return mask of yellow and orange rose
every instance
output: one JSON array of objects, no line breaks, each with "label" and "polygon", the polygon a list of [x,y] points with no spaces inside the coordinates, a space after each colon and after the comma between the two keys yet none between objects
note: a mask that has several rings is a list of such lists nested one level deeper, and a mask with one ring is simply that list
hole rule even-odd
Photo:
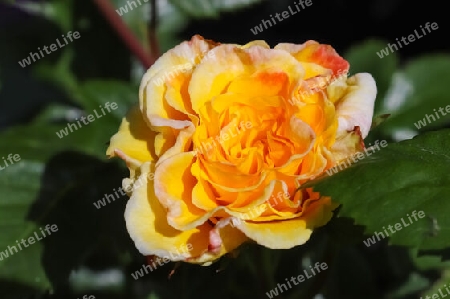
[{"label": "yellow and orange rose", "polygon": [[[142,80],[139,95],[139,106],[132,109],[122,123],[118,133],[113,136],[107,153],[110,157],[117,156],[125,160],[130,171],[130,178],[125,179],[123,184],[130,197],[125,214],[127,228],[139,251],[144,255],[171,256],[176,260],[206,264],[233,250],[246,241],[254,241],[269,248],[282,249],[304,244],[309,238],[313,229],[328,222],[335,207],[330,198],[308,189],[296,192],[300,185],[320,175],[347,157],[364,148],[363,138],[367,135],[371,124],[376,90],[375,82],[370,74],[363,73],[347,78],[349,64],[330,46],[311,41],[300,45],[283,43],[272,49],[263,41],[254,41],[245,45],[219,44],[195,35],[190,41],[184,42],[167,52],[147,71]],[[190,243],[192,250],[179,254],[179,248],[183,248]]]}]

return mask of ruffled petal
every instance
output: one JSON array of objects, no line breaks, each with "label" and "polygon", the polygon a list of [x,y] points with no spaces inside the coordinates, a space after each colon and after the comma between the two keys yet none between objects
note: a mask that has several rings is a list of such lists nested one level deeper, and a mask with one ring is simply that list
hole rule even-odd
[{"label": "ruffled petal", "polygon": [[[208,53],[216,44],[199,36],[194,36],[190,41],[184,42],[162,55],[146,73],[141,82],[139,94],[140,102],[140,108],[144,115],[144,119],[151,125],[156,127],[163,126],[171,126],[179,129],[188,126],[187,120],[194,121],[195,119],[191,105],[187,88],[190,77],[195,66],[203,59],[208,58]],[[171,122],[167,122],[170,118]]]},{"label": "ruffled petal", "polygon": [[280,221],[264,222],[236,221],[236,227],[251,239],[255,241],[259,244],[272,249],[288,249],[298,245],[301,245],[308,241],[313,230],[327,223],[332,218],[332,211],[337,206],[332,204],[330,198],[326,197],[323,197],[319,200],[313,201],[307,208],[305,212],[298,218]]},{"label": "ruffled petal", "polygon": [[170,225],[177,229],[187,230],[187,226],[194,227],[199,224],[205,222],[208,218],[206,211],[199,208],[192,203],[192,194],[194,187],[197,183],[196,179],[191,173],[191,167],[195,156],[193,152],[189,152],[176,155],[164,160],[156,167],[155,176],[155,193],[160,202],[167,210],[167,220]]},{"label": "ruffled petal", "polygon": [[374,104],[377,92],[376,84],[371,74],[365,73],[360,73],[351,77],[347,80],[348,88],[347,94],[342,99],[337,102],[336,109],[336,113],[338,117],[338,133],[353,131],[357,125],[360,129],[363,140],[367,136],[371,127],[373,114]]},{"label": "ruffled petal", "polygon": [[203,266],[209,265],[215,260],[224,255],[231,252],[245,242],[249,240],[248,237],[239,230],[234,227],[228,222],[219,222],[214,229],[210,231],[209,239],[210,241],[209,246],[207,251],[197,258],[194,258],[187,260],[191,263],[195,263],[205,265]]},{"label": "ruffled petal", "polygon": [[118,132],[111,138],[109,147],[105,153],[110,157],[117,156],[117,149],[133,160],[137,161],[140,166],[141,163],[155,161],[157,158],[154,147],[155,137],[156,139],[156,133],[151,130],[144,121],[137,105],[128,111],[127,117],[123,119]]},{"label": "ruffled petal", "polygon": [[[280,50],[271,49],[258,45],[253,45],[244,49],[229,44],[215,47],[211,52],[211,59],[204,60],[199,64],[192,77],[189,87],[189,93],[191,97],[193,110],[199,113],[201,108],[206,103],[224,92],[229,86],[231,82],[244,77],[249,77],[258,72],[262,73],[253,80],[270,82],[276,86],[285,81],[285,73],[294,82],[304,77],[304,70],[301,64],[293,58],[290,54]],[[239,80],[231,87],[233,91],[236,87],[243,84],[245,80]],[[252,93],[259,90],[255,88]]]},{"label": "ruffled petal", "polygon": [[[132,195],[126,206],[125,217],[127,229],[137,248],[144,255],[170,256],[170,260],[184,260],[201,256],[208,247],[209,241],[209,231],[213,228],[207,223],[187,231],[179,231],[170,226],[167,221],[167,213],[165,208],[159,201],[154,192],[153,182],[148,180],[148,175],[151,171],[151,165],[147,163],[141,167],[141,174],[137,183],[134,184]],[[187,244],[191,244],[193,249],[188,252],[180,252],[180,249],[185,248]]]}]

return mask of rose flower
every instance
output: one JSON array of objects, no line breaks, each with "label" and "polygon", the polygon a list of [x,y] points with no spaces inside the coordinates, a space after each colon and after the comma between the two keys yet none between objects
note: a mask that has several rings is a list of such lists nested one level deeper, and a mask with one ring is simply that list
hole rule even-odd
[{"label": "rose flower", "polygon": [[[272,49],[263,41],[254,41],[245,45],[219,44],[195,35],[190,41],[183,42],[160,57],[143,77],[139,92],[139,107],[132,108],[111,140],[107,155],[121,157],[130,169],[130,178],[123,179],[123,187],[130,196],[125,213],[127,229],[137,248],[143,255],[170,256],[172,260],[208,264],[247,241],[253,241],[268,248],[285,249],[306,243],[314,229],[328,223],[336,206],[330,198],[308,189],[298,189],[302,184],[317,177],[346,158],[364,149],[363,141],[371,126],[376,86],[371,74],[361,73],[348,78],[349,65],[331,46],[309,41],[301,45],[282,43]],[[191,244],[191,251],[179,251]]]}]

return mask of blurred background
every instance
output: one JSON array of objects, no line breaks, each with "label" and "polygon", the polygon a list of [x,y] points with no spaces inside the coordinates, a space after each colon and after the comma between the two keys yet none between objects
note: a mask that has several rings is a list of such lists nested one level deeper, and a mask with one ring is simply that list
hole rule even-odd
[{"label": "blurred background", "polygon": [[[300,274],[309,264],[333,260],[327,273],[281,294],[276,298],[419,298],[440,279],[448,277],[440,261],[417,261],[406,248],[389,246],[383,241],[369,248],[363,246],[364,229],[345,218],[333,218],[332,224],[318,230],[306,245],[289,250],[267,250],[254,245],[245,245],[237,252],[208,267],[170,263],[138,279],[131,276],[147,261],[135,248],[126,231],[123,216],[126,200],[124,196],[99,210],[92,204],[119,186],[128,174],[123,162],[106,160],[105,153],[109,139],[117,130],[121,120],[131,106],[138,102],[138,85],[147,67],[162,53],[196,34],[223,43],[243,44],[256,39],[266,40],[272,47],[281,42],[301,43],[312,39],[332,46],[351,63],[350,74],[363,71],[373,73],[378,85],[376,115],[392,113],[390,120],[372,132],[368,140],[382,139],[398,141],[410,138],[421,132],[449,126],[444,118],[420,129],[412,125],[427,112],[449,103],[448,93],[450,64],[448,19],[444,5],[439,1],[414,2],[403,0],[312,0],[312,5],[255,35],[252,30],[271,15],[294,5],[294,0],[140,0],[135,7],[125,0],[66,0],[40,1],[2,0],[0,4],[0,157],[19,153],[21,162],[0,171],[0,251],[49,223],[57,223],[62,232],[0,261],[0,298],[82,298],[86,295],[98,298],[268,298],[267,292],[286,278]],[[118,109],[62,138],[55,133],[107,102],[118,102]],[[412,34],[427,22],[436,22],[439,27],[421,38],[382,58],[376,54],[398,38]],[[18,63],[34,52],[61,39],[70,31],[80,33],[80,37],[24,67]]]}]

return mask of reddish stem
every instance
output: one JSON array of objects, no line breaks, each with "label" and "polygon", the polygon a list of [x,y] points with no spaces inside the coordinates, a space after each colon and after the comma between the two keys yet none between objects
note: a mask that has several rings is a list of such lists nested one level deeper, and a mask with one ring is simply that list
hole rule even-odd
[{"label": "reddish stem", "polygon": [[117,14],[114,8],[109,0],[93,0],[96,4],[102,13],[132,53],[139,59],[143,66],[147,69],[153,64],[154,60],[150,59],[150,56],[146,52],[140,43],[131,31],[123,21],[121,17]]}]

